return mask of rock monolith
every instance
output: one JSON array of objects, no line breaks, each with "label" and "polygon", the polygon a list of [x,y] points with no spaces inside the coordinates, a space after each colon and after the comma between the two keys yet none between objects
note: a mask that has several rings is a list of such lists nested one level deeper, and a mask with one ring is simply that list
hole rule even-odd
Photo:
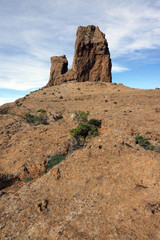
[{"label": "rock monolith", "polygon": [[77,35],[75,45],[75,49],[73,62],[72,69],[68,70],[68,61],[65,55],[61,56],[51,57],[51,61],[50,78],[47,87],[63,83],[68,81],[75,80],[79,82],[91,81],[112,82],[111,68],[112,66],[111,61],[110,54],[107,41],[105,38],[105,34],[100,31],[99,28],[92,25],[85,27],[80,26],[77,31]]}]

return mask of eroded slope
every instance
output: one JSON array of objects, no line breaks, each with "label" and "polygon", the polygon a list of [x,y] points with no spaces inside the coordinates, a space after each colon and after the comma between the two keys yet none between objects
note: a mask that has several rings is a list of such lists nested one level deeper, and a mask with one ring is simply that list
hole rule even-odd
[{"label": "eroded slope", "polygon": [[[18,178],[0,191],[0,233],[1,239],[76,239],[118,239],[160,239],[159,229],[160,225],[160,200],[159,195],[160,187],[159,183],[160,173],[160,156],[158,152],[147,150],[135,143],[135,135],[140,134],[154,145],[160,145],[160,112],[159,108],[160,96],[160,90],[141,90],[128,88],[120,84],[100,83],[68,83],[34,92],[12,104],[1,106],[0,137],[1,156],[0,165],[0,173],[5,176],[12,176],[11,179]],[[90,111],[90,118],[102,119],[102,124],[99,136],[87,140],[86,147],[70,152],[70,145],[72,141],[69,130],[78,125],[73,119],[75,111]],[[39,116],[39,109],[46,110],[45,114],[48,124],[35,126],[26,121],[24,114],[28,113]],[[66,159],[47,173],[42,174],[46,163],[53,154],[67,154]],[[33,177],[27,184],[23,177]],[[55,118],[62,114],[62,119]],[[3,110],[8,107],[7,111]]]}]

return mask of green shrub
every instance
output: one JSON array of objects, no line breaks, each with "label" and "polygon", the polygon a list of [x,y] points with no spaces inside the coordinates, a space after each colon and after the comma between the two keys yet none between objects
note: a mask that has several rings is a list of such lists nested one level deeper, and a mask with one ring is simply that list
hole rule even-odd
[{"label": "green shrub", "polygon": [[136,143],[137,144],[138,144],[144,148],[144,149],[149,150],[154,150],[158,152],[160,155],[160,146],[155,146],[153,145],[148,141],[140,135],[138,135],[135,137]]},{"label": "green shrub", "polygon": [[82,101],[84,100],[80,98],[76,98],[73,100],[78,101]]},{"label": "green shrub", "polygon": [[89,111],[85,112],[82,112],[76,113],[76,117],[75,115],[74,120],[77,120],[79,123],[77,127],[73,129],[70,130],[70,134],[75,138],[77,144],[81,146],[83,146],[86,139],[97,136],[99,134],[98,129],[101,125],[101,120],[93,119],[88,120]]},{"label": "green shrub", "polygon": [[89,124],[93,125],[97,127],[100,127],[101,125],[101,120],[94,119],[90,119],[89,122]]},{"label": "green shrub", "polygon": [[156,146],[154,147],[156,151],[160,154],[160,146]]},{"label": "green shrub", "polygon": [[23,104],[19,102],[19,100],[17,100],[16,99],[15,104],[19,107]]},{"label": "green shrub", "polygon": [[72,129],[71,130],[70,132],[73,137],[77,139],[82,138],[84,139],[89,136],[93,136],[91,135],[97,133],[97,128],[93,125],[87,124],[80,122],[76,128]]},{"label": "green shrub", "polygon": [[48,171],[54,167],[54,166],[58,164],[67,157],[64,155],[55,155],[53,156],[52,156],[50,160],[49,159],[48,163],[45,168],[44,173],[48,172]]},{"label": "green shrub", "polygon": [[63,118],[64,117],[60,114],[56,116],[56,120],[59,120]]},{"label": "green shrub", "polygon": [[29,182],[33,180],[33,178],[31,177],[24,177],[24,182]]},{"label": "green shrub", "polygon": [[41,112],[39,115],[40,116],[34,115],[29,114],[31,113],[25,113],[24,115],[28,123],[33,124],[35,125],[33,126],[36,126],[42,124],[46,125],[48,124],[47,122],[47,118],[46,114]]},{"label": "green shrub", "polygon": [[90,112],[88,110],[87,112],[81,111],[82,112],[78,112],[74,113],[76,114],[74,118],[72,119],[76,121],[85,123],[88,122],[88,116]]},{"label": "green shrub", "polygon": [[24,115],[28,123],[36,123],[38,120],[38,116],[34,115],[32,115],[29,113],[25,113]]},{"label": "green shrub", "polygon": [[42,124],[47,125],[48,124],[47,119],[47,115],[44,113],[40,113],[38,117],[38,121],[40,123],[37,125]]},{"label": "green shrub", "polygon": [[38,111],[36,112],[45,113],[47,112],[43,109],[39,109],[40,110],[36,110]]},{"label": "green shrub", "polygon": [[136,143],[137,144],[138,144],[144,148],[144,149],[149,150],[154,150],[154,146],[148,141],[140,135],[138,135],[135,137]]}]

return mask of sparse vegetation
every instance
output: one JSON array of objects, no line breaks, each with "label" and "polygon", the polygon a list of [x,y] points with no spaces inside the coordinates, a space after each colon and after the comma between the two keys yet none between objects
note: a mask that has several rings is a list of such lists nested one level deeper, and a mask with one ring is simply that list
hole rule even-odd
[{"label": "sparse vegetation", "polygon": [[93,125],[97,127],[100,127],[101,125],[101,120],[94,119],[90,119],[89,122],[89,124]]},{"label": "sparse vegetation", "polygon": [[24,182],[29,182],[33,180],[33,178],[31,177],[24,177]]},{"label": "sparse vegetation", "polygon": [[160,155],[160,146],[154,146],[154,148]]},{"label": "sparse vegetation", "polygon": [[10,112],[9,112],[11,108],[8,106],[6,107],[1,107],[0,110],[0,114],[10,114]]},{"label": "sparse vegetation", "polygon": [[71,129],[70,133],[75,139],[78,145],[84,145],[85,140],[89,138],[97,136],[99,134],[98,129],[101,125],[101,120],[93,119],[88,120],[89,111],[85,112],[81,111],[83,112],[76,113],[76,117],[75,115],[74,120],[78,121],[79,123],[77,127],[73,129]]},{"label": "sparse vegetation", "polygon": [[25,113],[24,115],[28,123],[33,124],[35,125],[33,126],[36,126],[42,124],[46,125],[48,124],[47,122],[47,118],[46,114],[41,112],[39,115],[40,116],[29,114],[31,113]]},{"label": "sparse vegetation", "polygon": [[38,116],[34,115],[32,115],[29,113],[25,113],[24,115],[28,123],[34,123],[38,121]]},{"label": "sparse vegetation", "polygon": [[39,109],[40,110],[36,110],[38,111],[36,112],[45,113],[47,112],[43,109]]},{"label": "sparse vegetation", "polygon": [[38,117],[39,122],[35,125],[43,124],[46,125],[48,124],[47,119],[47,115],[44,113],[40,113]]},{"label": "sparse vegetation", "polygon": [[49,159],[48,163],[45,168],[44,173],[48,172],[48,171],[54,167],[54,166],[58,164],[67,157],[64,155],[55,155],[53,156],[52,156],[50,160]]},{"label": "sparse vegetation", "polygon": [[143,137],[141,135],[137,135],[135,138],[136,142],[136,144],[138,144],[144,148],[144,149],[149,150],[156,150],[159,154],[160,152],[160,146],[155,146],[153,145]]},{"label": "sparse vegetation", "polygon": [[117,102],[114,102],[114,104],[117,104]]},{"label": "sparse vegetation", "polygon": [[88,117],[90,112],[88,111],[86,112],[83,111],[79,112],[75,112],[75,117],[72,119],[76,121],[85,123],[88,122]]},{"label": "sparse vegetation", "polygon": [[16,116],[16,113],[12,112],[10,112],[8,113],[12,116]]},{"label": "sparse vegetation", "polygon": [[93,136],[94,137],[98,135],[98,130],[96,126],[92,124],[87,123],[89,124],[87,124],[80,122],[78,126],[70,131],[71,135],[77,140],[86,140],[84,139],[89,138]]},{"label": "sparse vegetation", "polygon": [[76,98],[73,100],[78,101],[82,101],[84,100],[80,98]]},{"label": "sparse vegetation", "polygon": [[138,144],[144,148],[144,149],[149,150],[153,150],[153,146],[149,143],[151,142],[149,142],[144,138],[140,135],[138,135],[135,137],[136,143],[137,144]]},{"label": "sparse vegetation", "polygon": [[56,116],[56,120],[59,120],[63,118],[64,117],[60,114]]},{"label": "sparse vegetation", "polygon": [[19,107],[23,104],[19,102],[19,100],[17,100],[16,99],[15,104]]}]

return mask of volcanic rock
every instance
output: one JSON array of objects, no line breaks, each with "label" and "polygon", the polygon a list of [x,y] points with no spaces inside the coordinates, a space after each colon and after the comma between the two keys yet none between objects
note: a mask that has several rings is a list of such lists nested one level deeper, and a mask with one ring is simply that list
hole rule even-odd
[{"label": "volcanic rock", "polygon": [[47,85],[47,87],[53,86],[54,85],[58,85],[64,82],[71,80],[76,80],[77,76],[75,72],[70,69],[69,71],[68,68],[68,61],[65,55],[61,56],[55,56],[51,57],[51,62],[50,77],[49,81]]},{"label": "volcanic rock", "polygon": [[75,44],[75,50],[72,68],[68,72],[68,61],[65,55],[63,56],[59,56],[51,57],[51,61],[50,78],[48,83],[46,86],[48,87],[59,84],[69,81],[76,80],[79,82],[90,81],[112,82],[111,69],[111,62],[109,50],[107,41],[105,38],[105,34],[100,31],[99,28],[92,25],[85,27],[79,26],[77,32],[77,36]]},{"label": "volcanic rock", "polygon": [[57,56],[51,57],[51,64],[50,75],[50,79],[49,81],[50,85],[54,85],[57,83],[55,82],[58,76],[59,77],[61,75],[65,74],[68,70],[68,61],[65,55],[62,56],[57,57],[59,56]]},{"label": "volcanic rock", "polygon": [[105,34],[100,31],[99,28],[92,25],[90,25],[86,27],[78,27],[76,43],[75,44],[75,52],[74,57],[73,64],[72,68],[77,74],[78,81],[97,81],[99,80],[103,82],[110,82],[112,81],[111,72],[111,62],[110,55],[108,47],[108,44],[105,38]]}]

